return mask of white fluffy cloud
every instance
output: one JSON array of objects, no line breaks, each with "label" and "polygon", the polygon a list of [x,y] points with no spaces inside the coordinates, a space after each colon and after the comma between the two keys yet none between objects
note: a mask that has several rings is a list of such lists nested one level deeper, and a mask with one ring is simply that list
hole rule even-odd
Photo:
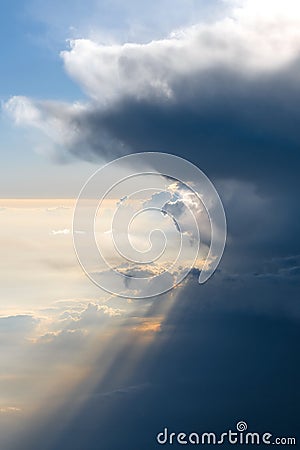
[{"label": "white fluffy cloud", "polygon": [[87,39],[79,39],[71,41],[71,49],[61,53],[66,69],[70,76],[78,82],[92,99],[105,107],[106,103],[127,95],[142,98],[157,95],[169,99],[174,96],[173,85],[177,78],[188,76],[194,72],[202,72],[212,67],[220,66],[224,69],[234,69],[250,76],[260,76],[269,70],[277,70],[297,57],[300,49],[300,11],[298,6],[295,15],[285,14],[286,10],[290,11],[286,3],[284,7],[284,14],[275,14],[254,2],[243,8],[235,8],[233,15],[213,24],[201,24],[176,32],[169,38],[144,44],[102,45]]}]

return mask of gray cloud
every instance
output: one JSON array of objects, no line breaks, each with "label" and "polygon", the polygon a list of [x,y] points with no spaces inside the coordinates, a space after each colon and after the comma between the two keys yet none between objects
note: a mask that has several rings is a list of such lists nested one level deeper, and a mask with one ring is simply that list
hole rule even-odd
[{"label": "gray cloud", "polygon": [[31,334],[39,323],[39,319],[31,315],[22,314],[24,315],[19,315],[3,317],[0,317],[0,329],[1,341],[3,342],[4,340],[14,344],[20,340],[23,340]]}]

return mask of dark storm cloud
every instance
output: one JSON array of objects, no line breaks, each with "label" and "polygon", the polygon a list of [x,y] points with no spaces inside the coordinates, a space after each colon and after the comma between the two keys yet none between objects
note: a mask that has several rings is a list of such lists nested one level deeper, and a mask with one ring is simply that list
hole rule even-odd
[{"label": "dark storm cloud", "polygon": [[[300,93],[297,75],[299,64],[297,60],[280,69],[257,75],[247,76],[234,68],[228,69],[218,66],[173,80],[170,86],[174,95],[171,99],[156,96],[139,99],[127,95],[106,109],[90,109],[73,118],[75,128],[82,131],[83,141],[70,150],[80,157],[90,159],[105,156],[108,160],[127,152],[158,151],[174,153],[190,160],[196,164],[215,181],[225,206],[228,220],[228,231],[239,251],[243,248],[256,254],[256,260],[261,252],[271,256],[298,253],[300,249],[300,242],[297,231],[300,215],[298,198],[300,162],[300,122],[299,115]],[[233,180],[237,181],[231,197],[225,194]],[[108,142],[119,142],[107,148],[103,143],[103,129]]]},{"label": "dark storm cloud", "polygon": [[[124,98],[112,107],[105,110],[91,110],[74,119],[75,126],[85,131],[85,140],[89,149],[88,157],[102,155],[103,147],[99,145],[103,129],[125,147],[115,147],[115,151],[105,154],[109,158],[120,156],[125,148],[135,151],[160,151],[174,153],[190,160],[196,164],[215,181],[226,210],[228,221],[228,230],[239,250],[246,247],[258,257],[262,250],[270,256],[298,253],[300,249],[300,242],[297,231],[300,215],[298,198],[300,165],[300,117],[299,113],[300,95],[299,83],[296,75],[299,65],[297,61],[279,70],[258,76],[248,77],[233,70],[226,70],[222,67],[214,67],[203,73],[192,73],[182,79],[176,79],[171,87],[175,97],[170,100],[155,97],[148,99]],[[73,149],[80,157],[85,158],[84,145]],[[232,195],[226,194],[232,185]]]},{"label": "dark storm cloud", "polygon": [[[57,117],[74,135],[70,145],[65,144],[68,151],[80,158],[95,161],[109,160],[129,152],[156,151],[175,153],[190,160],[200,167],[215,183],[224,204],[228,223],[228,242],[225,257],[237,261],[239,268],[250,265],[253,270],[265,263],[265,259],[292,255],[300,252],[300,240],[298,230],[300,215],[298,195],[300,163],[300,117],[299,113],[300,95],[300,85],[297,74],[299,65],[298,57],[291,62],[269,71],[248,74],[233,66],[215,64],[208,68],[180,75],[170,76],[169,86],[173,94],[169,99],[163,95],[149,95],[141,96],[124,93],[104,107],[94,103],[85,108],[73,109],[60,106]],[[36,105],[44,118],[56,114],[56,105],[45,102]],[[240,262],[241,252],[245,255]]]},{"label": "dark storm cloud", "polygon": [[[295,79],[299,65],[298,61],[284,69],[258,76],[248,77],[236,72],[233,67],[231,71],[220,66],[177,79],[171,86],[174,93],[174,99],[168,100],[164,98],[140,99],[125,97],[107,110],[91,110],[74,119],[74,123],[79,129],[83,130],[87,145],[96,156],[103,154],[103,146],[100,145],[104,129],[108,135],[122,143],[131,151],[160,151],[174,153],[189,159],[215,178],[232,178],[257,182],[261,188],[270,192],[275,190],[282,191],[289,187],[298,185],[300,134],[299,103],[300,99],[299,82]],[[105,154],[112,158],[122,153],[120,146]],[[86,147],[73,149],[79,157],[85,158]]]}]

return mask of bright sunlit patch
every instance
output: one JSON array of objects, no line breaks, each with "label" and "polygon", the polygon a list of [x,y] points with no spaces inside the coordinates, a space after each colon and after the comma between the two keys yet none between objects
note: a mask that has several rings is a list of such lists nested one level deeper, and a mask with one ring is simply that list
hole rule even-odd
[{"label": "bright sunlit patch", "polygon": [[134,330],[143,333],[156,333],[160,331],[161,329],[161,321],[155,320],[143,320],[142,323],[135,327],[134,326]]},{"label": "bright sunlit patch", "polygon": [[18,407],[12,406],[9,406],[5,407],[0,407],[0,414],[5,414],[11,415],[18,414],[22,412],[22,409]]}]

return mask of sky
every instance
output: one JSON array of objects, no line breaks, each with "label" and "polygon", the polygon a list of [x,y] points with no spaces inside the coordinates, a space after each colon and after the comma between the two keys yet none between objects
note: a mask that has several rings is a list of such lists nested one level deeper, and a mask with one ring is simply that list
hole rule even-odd
[{"label": "sky", "polygon": [[[1,240],[0,277],[0,447],[4,450],[120,450],[156,449],[161,446],[155,437],[166,428],[173,433],[212,432],[220,435],[244,420],[251,432],[270,433],[275,437],[296,437],[299,444],[300,314],[299,301],[300,275],[299,202],[300,137],[299,116],[300,7],[296,0],[165,0],[149,2],[112,0],[63,1],[15,0],[3,2],[0,20],[0,84],[1,182],[0,205]],[[139,171],[150,172],[157,168],[150,157],[141,162],[139,152],[165,152],[193,163],[213,182],[218,194],[202,185],[202,198],[170,178],[153,175],[114,185],[96,213],[94,239],[104,258],[99,265],[89,246],[89,210],[78,207],[80,221],[72,221],[78,195],[90,202],[110,183]],[[213,236],[219,250],[207,264],[221,261],[211,279],[199,286],[198,277],[207,270],[206,261]],[[226,214],[227,236],[225,251],[221,253],[224,229],[218,200],[219,196]],[[96,186],[80,191],[92,174],[105,166]],[[182,163],[180,177],[192,187],[196,185]],[[116,158],[133,155],[128,163],[105,167]],[[171,290],[156,276],[167,268]],[[198,242],[194,224],[201,234],[201,247],[194,260],[191,256]],[[128,263],[128,247],[133,256],[138,252],[144,259]],[[146,281],[146,291],[132,284],[135,277]],[[117,266],[123,279],[118,285],[112,274]],[[208,218],[211,212],[217,217],[213,234]],[[147,215],[135,216],[140,206],[151,209]],[[165,259],[157,256],[166,242]],[[179,262],[175,259],[179,247],[184,250]],[[109,289],[100,288],[94,280],[100,279]],[[168,447],[182,448],[177,441]]]}]

